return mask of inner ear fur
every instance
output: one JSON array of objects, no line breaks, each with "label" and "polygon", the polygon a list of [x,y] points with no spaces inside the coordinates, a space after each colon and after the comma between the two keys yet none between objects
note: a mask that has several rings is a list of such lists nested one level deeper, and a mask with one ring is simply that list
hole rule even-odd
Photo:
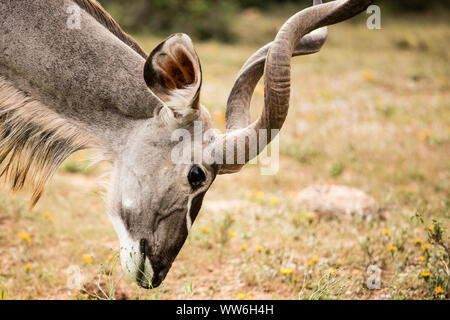
[{"label": "inner ear fur", "polygon": [[[200,62],[196,53],[191,39],[185,34],[175,34],[170,37],[161,43],[154,49],[145,63],[144,72],[144,78],[149,88],[163,101],[169,104],[168,107],[173,107],[168,103],[175,99],[182,100],[186,108],[198,108],[199,104],[199,93],[201,85],[201,69]],[[182,106],[172,106],[178,108]]]}]

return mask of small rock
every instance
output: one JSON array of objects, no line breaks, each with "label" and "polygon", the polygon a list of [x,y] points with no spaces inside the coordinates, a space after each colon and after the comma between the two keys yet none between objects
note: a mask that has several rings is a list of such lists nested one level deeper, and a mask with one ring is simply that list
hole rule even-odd
[{"label": "small rock", "polygon": [[335,185],[317,185],[308,187],[300,191],[294,199],[294,203],[303,209],[317,213],[320,217],[324,217],[328,218],[357,215],[366,218],[371,219],[379,216],[380,208],[376,200],[371,197],[361,190],[351,187]]}]

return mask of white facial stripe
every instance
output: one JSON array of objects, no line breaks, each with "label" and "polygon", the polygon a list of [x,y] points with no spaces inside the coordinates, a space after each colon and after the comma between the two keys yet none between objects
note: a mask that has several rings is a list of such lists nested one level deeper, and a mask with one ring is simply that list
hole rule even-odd
[{"label": "white facial stripe", "polygon": [[192,226],[192,220],[190,214],[190,210],[193,197],[193,195],[190,195],[188,199],[188,204],[187,208],[186,219],[187,231],[189,232]]},{"label": "white facial stripe", "polygon": [[192,194],[188,197],[188,203],[187,208],[186,219],[187,231],[189,232],[192,226],[192,219],[190,213],[191,206],[192,202],[193,199],[202,192],[204,192],[204,188],[200,188],[199,190]]},{"label": "white facial stripe", "polygon": [[[186,221],[187,231],[189,232],[192,226],[192,219],[190,213],[192,201],[196,196],[203,192],[206,192],[205,189],[204,185],[203,187],[199,188],[196,192],[192,194],[188,197],[188,201],[186,217]],[[208,172],[203,165],[199,164],[197,164],[204,172]],[[187,170],[190,170],[190,168],[187,168]]]}]

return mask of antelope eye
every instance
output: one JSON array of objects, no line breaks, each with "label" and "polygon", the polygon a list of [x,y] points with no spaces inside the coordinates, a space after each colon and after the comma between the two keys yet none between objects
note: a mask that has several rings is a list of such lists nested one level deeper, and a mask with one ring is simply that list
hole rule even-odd
[{"label": "antelope eye", "polygon": [[190,184],[193,189],[196,189],[203,185],[206,179],[206,174],[199,166],[195,165],[190,169],[190,171],[188,175],[188,180]]}]

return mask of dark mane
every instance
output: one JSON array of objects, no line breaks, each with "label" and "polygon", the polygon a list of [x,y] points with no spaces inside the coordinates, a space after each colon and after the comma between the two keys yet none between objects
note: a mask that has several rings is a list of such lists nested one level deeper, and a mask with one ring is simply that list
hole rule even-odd
[{"label": "dark mane", "polygon": [[134,50],[145,59],[147,59],[147,55],[134,39],[124,32],[117,22],[110,16],[97,1],[93,0],[73,0],[78,6],[84,10],[93,17],[100,23],[104,26],[112,33]]}]

